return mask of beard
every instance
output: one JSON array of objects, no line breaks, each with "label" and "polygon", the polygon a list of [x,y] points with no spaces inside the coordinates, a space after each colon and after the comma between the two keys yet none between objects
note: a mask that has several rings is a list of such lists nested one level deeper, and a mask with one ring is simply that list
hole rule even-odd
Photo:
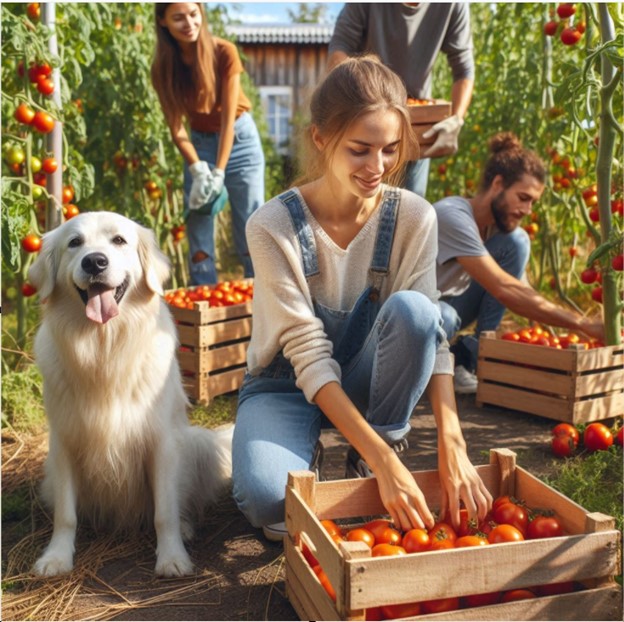
[{"label": "beard", "polygon": [[508,209],[508,205],[504,198],[504,193],[502,192],[493,198],[490,207],[496,226],[501,232],[506,234],[512,232],[519,224],[509,218]]}]

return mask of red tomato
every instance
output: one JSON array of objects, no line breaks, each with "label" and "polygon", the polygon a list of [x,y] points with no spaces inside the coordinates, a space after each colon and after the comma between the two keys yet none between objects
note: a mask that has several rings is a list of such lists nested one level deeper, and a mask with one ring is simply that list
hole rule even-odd
[{"label": "red tomato", "polygon": [[342,531],[340,527],[333,521],[329,519],[321,520],[321,524],[330,535],[342,535]]},{"label": "red tomato", "polygon": [[581,272],[580,276],[581,280],[584,284],[590,284],[594,283],[597,279],[598,275],[597,271],[593,268],[587,268]]},{"label": "red tomato", "polygon": [[76,205],[72,204],[67,204],[63,206],[63,213],[65,217],[67,220],[72,218],[78,215],[80,212],[79,208]]},{"label": "red tomato", "polygon": [[526,511],[521,507],[513,503],[504,503],[492,509],[492,514],[493,520],[499,524],[506,524],[514,526],[523,534],[526,532],[528,521],[528,517]]},{"label": "red tomato", "polygon": [[62,201],[64,204],[69,203],[74,199],[75,194],[74,189],[72,185],[65,185],[67,186],[63,186],[62,195]]},{"label": "red tomato", "polygon": [[448,597],[439,599],[424,601],[421,604],[422,612],[425,614],[446,612],[447,611],[452,611],[458,609],[460,603],[458,597]]},{"label": "red tomato", "polygon": [[467,608],[485,606],[489,605],[496,604],[500,601],[502,595],[501,592],[492,592],[490,593],[486,593],[474,595],[470,595],[463,597],[463,602]]},{"label": "red tomato", "polygon": [[528,589],[515,589],[504,592],[502,596],[502,602],[508,602],[525,599],[535,598],[536,596],[534,592]]},{"label": "red tomato", "polygon": [[401,546],[394,545],[390,544],[383,543],[381,544],[377,544],[373,547],[372,552],[372,557],[385,556],[405,555],[406,553],[405,549]]},{"label": "red tomato", "polygon": [[381,607],[381,612],[384,619],[393,619],[411,617],[420,615],[421,609],[420,603],[416,602],[417,603],[409,603],[393,605],[386,605]]},{"label": "red tomato", "polygon": [[25,124],[31,124],[35,117],[35,111],[30,108],[26,103],[21,103],[16,107],[14,115],[15,119],[20,123]]},{"label": "red tomato", "polygon": [[38,235],[30,233],[21,240],[21,246],[26,252],[31,253],[37,252],[41,249],[42,241]]},{"label": "red tomato", "polygon": [[49,133],[53,130],[55,122],[52,116],[46,112],[41,111],[37,111],[32,121],[32,124],[38,132],[46,134]]},{"label": "red tomato", "polygon": [[623,437],[624,427],[620,427],[620,428],[617,433],[616,440],[617,443],[621,446],[623,446]]},{"label": "red tomato", "polygon": [[555,517],[549,516],[537,516],[528,524],[527,531],[527,538],[532,539],[556,537],[563,535],[563,529],[559,521]]},{"label": "red tomato", "polygon": [[336,595],[335,591],[328,578],[326,574],[322,569],[320,565],[316,565],[313,569],[323,587],[333,601],[336,601]]},{"label": "red tomato", "polygon": [[27,282],[22,283],[21,291],[23,296],[26,297],[30,297],[34,295],[37,291],[37,289],[31,284]]},{"label": "red tomato", "polygon": [[566,436],[570,437],[574,441],[575,445],[579,443],[580,437],[579,431],[572,425],[568,423],[560,423],[555,426],[551,432],[552,436]]},{"label": "red tomato", "polygon": [[431,539],[426,530],[422,529],[414,528],[404,534],[401,544],[407,553],[412,553],[425,551],[430,549],[431,543]]},{"label": "red tomato", "polygon": [[42,165],[42,170],[47,174],[51,174],[55,172],[58,168],[58,164],[56,158],[52,157],[48,157],[43,160]]},{"label": "red tomato", "polygon": [[558,22],[552,20],[548,22],[547,22],[544,27],[544,31],[545,35],[550,36],[552,36],[551,37],[555,35],[558,27]]},{"label": "red tomato", "polygon": [[365,614],[365,620],[369,622],[376,622],[380,621],[384,619],[381,607],[367,607]]},{"label": "red tomato", "polygon": [[311,567],[319,565],[318,561],[312,552],[307,544],[302,540],[301,547],[301,551],[303,556]]},{"label": "red tomato", "polygon": [[575,27],[567,27],[561,32],[560,38],[563,44],[571,46],[577,44],[583,34]]},{"label": "red tomato", "polygon": [[375,535],[376,540],[384,529],[392,527],[392,521],[385,519],[376,519],[370,521],[363,525],[363,527]]},{"label": "red tomato", "polygon": [[484,546],[489,544],[488,539],[482,536],[476,535],[467,535],[465,536],[458,537],[454,544],[455,548],[463,548],[477,546]]},{"label": "red tomato", "polygon": [[371,548],[375,545],[375,537],[371,532],[366,529],[362,528],[354,528],[347,532],[346,537],[347,541],[358,541],[363,542]]},{"label": "red tomato", "polygon": [[561,19],[565,19],[575,14],[576,10],[573,3],[561,3],[557,8],[557,14]]},{"label": "red tomato", "polygon": [[383,544],[400,545],[402,540],[401,533],[397,530],[388,526],[387,528],[378,531],[375,537],[375,542],[379,544]]},{"label": "red tomato", "polygon": [[40,76],[37,81],[37,90],[44,95],[48,96],[53,93],[54,89],[54,82],[49,78]]},{"label": "red tomato", "polygon": [[603,288],[600,286],[596,286],[598,287],[593,288],[591,292],[591,296],[594,301],[600,303],[604,302],[603,301]]},{"label": "red tomato", "polygon": [[524,540],[524,536],[516,527],[506,524],[502,524],[493,528],[487,539],[490,544],[494,544],[508,542],[518,542]]},{"label": "red tomato", "polygon": [[435,551],[451,549],[455,548],[454,541],[447,538],[437,540],[433,539],[431,543],[430,551]]},{"label": "red tomato", "polygon": [[452,526],[445,522],[440,521],[435,524],[428,532],[430,537],[433,542],[437,540],[443,540],[447,539],[454,543],[457,539],[457,535],[455,531]]},{"label": "red tomato", "polygon": [[516,341],[516,342],[520,340],[520,337],[518,333],[512,332],[505,332],[501,337],[503,340]]},{"label": "red tomato", "polygon": [[27,14],[30,19],[34,21],[39,20],[40,16],[40,3],[29,3],[27,6]]},{"label": "red tomato", "polygon": [[613,270],[618,271],[623,271],[624,269],[624,254],[620,254],[612,258],[612,266]]},{"label": "red tomato", "polygon": [[610,430],[604,424],[598,423],[592,423],[585,428],[584,437],[584,445],[590,452],[608,449],[613,443],[613,437]]},{"label": "red tomato", "polygon": [[553,436],[551,443],[551,448],[552,452],[556,457],[563,458],[568,457],[574,454],[576,446],[573,439],[568,436],[561,435],[559,436]]}]

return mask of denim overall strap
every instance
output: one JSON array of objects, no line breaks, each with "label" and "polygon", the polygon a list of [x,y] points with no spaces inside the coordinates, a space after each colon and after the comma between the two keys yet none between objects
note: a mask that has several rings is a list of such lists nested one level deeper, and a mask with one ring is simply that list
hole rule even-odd
[{"label": "denim overall strap", "polygon": [[400,192],[397,188],[386,191],[381,208],[380,218],[370,270],[372,283],[375,290],[380,291],[382,280],[387,275],[389,266],[394,236],[400,196]]},{"label": "denim overall strap", "polygon": [[314,238],[312,230],[306,219],[299,196],[294,190],[288,190],[277,197],[287,208],[301,248],[303,268],[306,279],[319,274],[318,260]]}]

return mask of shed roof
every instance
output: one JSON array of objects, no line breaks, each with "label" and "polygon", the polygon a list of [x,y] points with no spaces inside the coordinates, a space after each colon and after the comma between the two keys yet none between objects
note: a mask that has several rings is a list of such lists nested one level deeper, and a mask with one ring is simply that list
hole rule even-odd
[{"label": "shed roof", "polygon": [[316,44],[326,45],[330,41],[334,26],[322,24],[248,24],[244,25],[229,25],[225,28],[229,34],[235,37],[238,43],[257,44]]}]

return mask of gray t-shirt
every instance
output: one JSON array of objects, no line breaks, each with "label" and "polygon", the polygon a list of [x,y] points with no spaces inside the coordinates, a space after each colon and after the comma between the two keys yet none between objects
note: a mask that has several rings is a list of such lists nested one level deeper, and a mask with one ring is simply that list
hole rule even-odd
[{"label": "gray t-shirt", "polygon": [[474,78],[474,62],[469,7],[468,3],[422,3],[415,7],[407,6],[402,3],[346,3],[338,16],[328,52],[341,51],[351,56],[367,52],[377,54],[383,62],[402,78],[407,88],[408,96],[416,98],[431,98],[431,75],[435,60],[440,51],[446,54],[454,81]]},{"label": "gray t-shirt", "polygon": [[463,293],[471,283],[471,278],[457,261],[457,257],[471,256],[476,257],[489,255],[479,232],[470,203],[463,197],[456,196],[443,199],[433,204],[437,214],[438,224],[437,284],[442,297],[457,296]]}]

